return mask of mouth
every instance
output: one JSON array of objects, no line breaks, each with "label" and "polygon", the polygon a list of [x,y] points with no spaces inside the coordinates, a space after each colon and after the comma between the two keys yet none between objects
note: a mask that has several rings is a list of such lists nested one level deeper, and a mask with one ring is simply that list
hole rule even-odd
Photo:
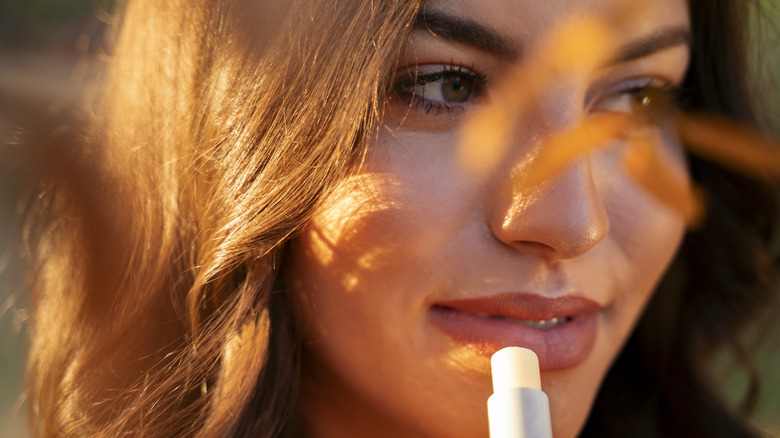
[{"label": "mouth", "polygon": [[489,297],[439,302],[432,306],[429,313],[431,322],[453,340],[485,356],[490,356],[499,349],[509,346],[518,346],[531,349],[538,355],[542,371],[560,370],[576,366],[589,356],[595,342],[598,326],[598,315],[603,306],[591,300],[575,295],[552,298],[531,294],[502,294]]},{"label": "mouth", "polygon": [[541,320],[528,320],[505,317],[497,315],[477,314],[477,316],[494,319],[499,319],[524,325],[524,326],[539,330],[544,330],[551,329],[566,323],[572,320],[572,317],[564,316]]}]

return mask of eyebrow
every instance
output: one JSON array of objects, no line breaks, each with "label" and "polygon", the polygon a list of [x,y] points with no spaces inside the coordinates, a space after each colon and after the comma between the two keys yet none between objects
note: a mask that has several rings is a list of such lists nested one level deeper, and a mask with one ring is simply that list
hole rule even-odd
[{"label": "eyebrow", "polygon": [[474,21],[446,14],[442,12],[423,9],[416,17],[414,24],[415,29],[428,31],[434,35],[451,41],[475,48],[509,61],[517,59],[520,53],[513,43],[496,31]]},{"label": "eyebrow", "polygon": [[[509,61],[514,61],[520,56],[521,51],[512,41],[495,30],[472,20],[458,17],[439,11],[423,9],[416,17],[414,24],[414,29],[427,31],[435,36],[484,51],[497,57]],[[612,58],[608,64],[618,64],[632,61],[646,57],[663,50],[681,45],[691,46],[691,32],[686,26],[668,26],[642,37],[619,48],[616,55]]]},{"label": "eyebrow", "polygon": [[613,57],[609,64],[616,64],[628,62],[646,57],[663,50],[682,45],[688,46],[690,49],[692,39],[690,31],[686,26],[679,26],[671,27],[664,27],[650,34],[631,42],[617,50],[617,55]]}]

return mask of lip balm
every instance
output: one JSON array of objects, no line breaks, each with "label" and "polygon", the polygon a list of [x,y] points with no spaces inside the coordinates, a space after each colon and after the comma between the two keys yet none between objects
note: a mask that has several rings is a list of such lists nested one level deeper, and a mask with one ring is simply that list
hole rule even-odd
[{"label": "lip balm", "polygon": [[488,398],[488,417],[491,438],[552,438],[552,433],[549,400],[547,396],[541,389],[541,382],[539,362],[535,353],[529,349],[518,347],[507,347],[493,354],[491,361],[494,394]]}]

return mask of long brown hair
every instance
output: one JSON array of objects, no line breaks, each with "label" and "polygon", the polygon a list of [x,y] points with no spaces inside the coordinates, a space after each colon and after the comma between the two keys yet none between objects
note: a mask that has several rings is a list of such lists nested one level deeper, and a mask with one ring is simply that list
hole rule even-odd
[{"label": "long brown hair", "polygon": [[297,390],[296,353],[281,295],[272,293],[280,245],[305,223],[318,199],[361,156],[362,134],[372,129],[389,74],[418,7],[415,2],[294,1],[250,2],[206,0],[132,0],[121,11],[123,19],[102,92],[75,155],[40,205],[32,289],[35,315],[28,369],[33,434],[38,435],[122,436],[276,436],[292,433],[286,426],[293,413]]},{"label": "long brown hair", "polygon": [[[73,135],[75,150],[42,198],[34,230],[32,288],[35,315],[28,369],[32,427],[34,435],[142,436],[295,436],[299,353],[284,295],[274,286],[283,243],[305,225],[319,199],[362,157],[365,134],[374,130],[393,63],[413,23],[421,1],[338,1],[130,0],[122,10],[115,48],[86,132]],[[748,434],[748,428],[720,400],[702,376],[707,354],[725,342],[746,358],[734,331],[769,300],[772,265],[765,242],[776,216],[773,188],[693,157],[692,174],[711,193],[710,213],[701,230],[690,235],[636,331],[607,378],[584,434],[602,436],[651,436]],[[744,52],[746,19],[738,0],[692,0],[695,54],[683,106],[751,121]]]}]

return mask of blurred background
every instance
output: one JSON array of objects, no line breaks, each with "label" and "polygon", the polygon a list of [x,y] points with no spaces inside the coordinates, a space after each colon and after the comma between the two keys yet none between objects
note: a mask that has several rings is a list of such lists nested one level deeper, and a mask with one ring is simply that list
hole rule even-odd
[{"label": "blurred background", "polygon": [[25,294],[25,273],[20,243],[22,228],[21,216],[33,191],[32,171],[21,157],[24,146],[17,141],[19,127],[47,114],[55,113],[60,106],[78,99],[80,86],[86,78],[89,66],[101,57],[101,41],[107,27],[109,2],[97,0],[0,0],[0,436],[8,438],[28,437],[23,390],[23,362],[27,333],[26,329],[29,301]]},{"label": "blurred background", "polygon": [[[30,169],[18,153],[25,146],[17,141],[21,126],[36,118],[55,113],[64,105],[78,99],[91,67],[106,56],[103,47],[106,31],[111,20],[112,0],[0,0],[0,436],[11,438],[27,436],[26,417],[23,390],[23,369],[29,301],[25,294],[23,256],[20,241],[23,223],[21,217],[34,190]],[[780,331],[775,330],[759,355],[759,370],[766,384],[759,403],[757,425],[771,436],[780,437],[780,347]],[[768,9],[769,16],[757,19],[774,25],[755,26],[754,39],[764,47],[756,67],[761,75],[774,81],[767,88],[776,133],[780,131],[780,35],[776,26],[780,21],[780,5]],[[727,383],[731,396],[738,397],[744,388],[744,377],[732,374]],[[717,366],[728,374],[730,359],[725,357]],[[777,0],[761,0],[768,5]]]}]

